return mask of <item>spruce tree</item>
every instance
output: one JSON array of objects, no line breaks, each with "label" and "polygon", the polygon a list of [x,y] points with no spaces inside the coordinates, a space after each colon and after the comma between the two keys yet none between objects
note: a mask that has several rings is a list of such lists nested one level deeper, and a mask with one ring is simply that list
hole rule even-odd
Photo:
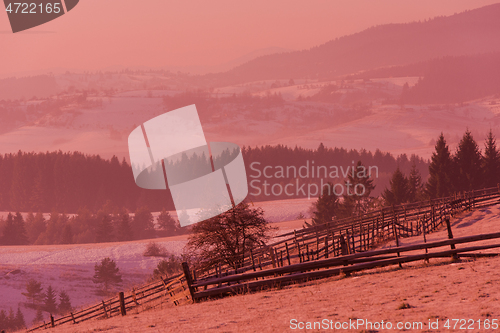
[{"label": "spruce tree", "polygon": [[435,151],[432,155],[431,159],[431,163],[429,166],[429,179],[426,185],[426,191],[430,198],[445,197],[451,195],[453,188],[450,173],[452,172],[453,162],[445,139],[443,133],[441,133],[435,146]]},{"label": "spruce tree", "polygon": [[102,259],[100,263],[96,263],[94,268],[95,272],[93,279],[93,282],[97,284],[102,284],[106,292],[111,284],[117,284],[122,282],[121,274],[119,273],[119,269],[114,261],[108,257],[103,259]]},{"label": "spruce tree", "polygon": [[395,172],[394,172],[390,181],[390,189],[385,189],[382,196],[388,205],[398,205],[404,203],[408,201],[409,193],[409,184],[408,180],[405,176],[400,170],[398,166]]},{"label": "spruce tree", "polygon": [[35,318],[33,319],[32,324],[35,325],[44,321],[44,319],[43,312],[41,308],[38,308],[36,314]]},{"label": "spruce tree", "polygon": [[49,313],[53,314],[57,313],[57,308],[56,293],[54,289],[53,289],[50,284],[45,294],[44,305],[44,310]]},{"label": "spruce tree", "polygon": [[27,218],[26,221],[26,230],[29,244],[35,244],[40,235],[46,231],[46,221],[41,212],[39,212],[35,215],[29,213]]},{"label": "spruce tree", "polygon": [[346,209],[345,217],[350,216],[352,212],[360,215],[366,211],[370,202],[370,193],[374,190],[373,179],[370,178],[369,171],[359,160],[351,173],[348,174],[348,179],[345,183],[348,193],[344,195],[344,204],[345,208],[352,208],[351,212]]},{"label": "spruce tree", "polygon": [[26,328],[26,324],[25,321],[24,316],[19,307],[18,306],[17,312],[15,318],[15,329],[19,329]]},{"label": "spruce tree", "polygon": [[59,303],[59,308],[58,306],[59,313],[63,315],[72,311],[72,307],[70,299],[68,294],[63,290],[62,290],[59,295],[60,302]]},{"label": "spruce tree", "polygon": [[178,221],[174,220],[170,214],[169,213],[169,212],[164,209],[163,209],[157,219],[158,224],[164,233],[165,236],[172,236],[176,234],[177,234],[179,228],[178,225]]},{"label": "spruce tree", "polygon": [[12,308],[9,309],[9,314],[7,318],[6,319],[6,327],[9,329],[13,329],[13,330],[17,329],[15,327],[16,323],[15,320],[15,316],[14,312]]},{"label": "spruce tree", "polygon": [[407,201],[411,203],[411,202],[415,202],[424,200],[424,186],[421,175],[416,166],[416,162],[413,162],[408,179],[408,196]]},{"label": "spruce tree", "polygon": [[15,218],[14,216],[15,236],[15,244],[18,245],[24,245],[28,244],[28,240],[24,220],[22,216],[19,212],[17,212]]},{"label": "spruce tree", "polygon": [[154,219],[150,211],[145,206],[140,208],[135,212],[133,222],[131,226],[133,233],[133,235],[137,235],[135,238],[143,239],[152,238],[155,236],[154,223]]},{"label": "spruce tree", "polygon": [[336,217],[339,212],[339,203],[338,196],[334,192],[333,184],[329,183],[322,187],[322,192],[321,194],[313,205],[314,209],[311,223],[305,222],[305,227],[310,227],[332,221]]},{"label": "spruce tree", "polygon": [[31,307],[35,308],[43,300],[43,296],[42,293],[43,289],[41,286],[41,282],[39,282],[34,279],[31,279],[27,282],[26,287],[26,292],[21,294],[23,295],[29,300],[27,301],[31,301]]},{"label": "spruce tree", "polygon": [[459,191],[468,191],[481,188],[483,181],[481,163],[482,157],[477,144],[473,138],[471,131],[467,130],[460,142],[454,159],[455,169],[454,175],[455,175],[454,181],[455,189]]},{"label": "spruce tree", "polygon": [[122,213],[118,227],[117,233],[119,242],[120,241],[128,241],[132,240],[132,231],[130,225],[130,221],[129,214],[127,213]]},{"label": "spruce tree", "polygon": [[496,187],[500,182],[500,153],[497,148],[495,139],[490,128],[490,130],[487,139],[486,139],[484,155],[482,160],[483,182],[483,187]]},{"label": "spruce tree", "polygon": [[7,316],[4,310],[0,310],[0,330],[7,328]]},{"label": "spruce tree", "polygon": [[65,223],[62,234],[61,244],[73,244],[73,234],[71,225],[69,223]]},{"label": "spruce tree", "polygon": [[16,227],[15,227],[13,215],[9,213],[5,222],[4,230],[3,231],[2,244],[5,245],[13,245],[15,244],[16,236]]},{"label": "spruce tree", "polygon": [[101,219],[97,229],[96,240],[98,243],[109,242],[112,240],[112,226],[110,217],[108,214],[104,214]]}]

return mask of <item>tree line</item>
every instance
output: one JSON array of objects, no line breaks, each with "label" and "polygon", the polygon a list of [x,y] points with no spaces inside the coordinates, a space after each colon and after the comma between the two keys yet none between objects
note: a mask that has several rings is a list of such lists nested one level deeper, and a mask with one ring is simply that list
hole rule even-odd
[{"label": "tree line", "polygon": [[97,155],[87,155],[78,152],[68,153],[59,152],[36,153],[19,152],[15,154],[0,155],[0,209],[5,211],[38,212],[36,211],[50,212],[56,210],[60,212],[75,213],[83,206],[95,212],[109,200],[113,206],[124,207],[130,211],[134,211],[138,208],[145,206],[155,211],[159,211],[164,208],[169,209],[174,208],[169,191],[155,191],[139,188],[135,183],[130,165],[124,160],[120,163],[117,157],[106,160]]},{"label": "tree line", "polygon": [[0,245],[41,245],[64,244],[99,243],[117,241],[126,241],[176,235],[188,232],[188,228],[181,228],[178,221],[171,216],[168,211],[162,210],[156,220],[148,209],[144,207],[137,209],[134,214],[129,214],[123,210],[112,209],[108,203],[95,214],[86,209],[80,209],[77,214],[71,216],[53,211],[47,220],[42,213],[28,213],[26,219],[18,212],[14,214],[9,213],[5,219],[0,218]]},{"label": "tree line", "polygon": [[18,306],[17,312],[15,314],[12,308],[10,308],[8,315],[4,310],[0,310],[0,331],[16,331],[22,329],[26,327],[24,316],[22,312]]},{"label": "tree line", "polygon": [[[87,155],[78,152],[68,153],[61,152],[27,153],[21,151],[17,153],[0,155],[0,210],[6,211],[35,212],[50,212],[55,211],[75,214],[81,209],[86,208],[92,212],[96,212],[109,201],[112,206],[123,207],[126,211],[133,212],[145,206],[152,211],[173,210],[174,206],[169,190],[148,190],[140,188],[135,184],[131,167],[124,158],[121,163],[116,156],[106,160],[97,155]],[[317,149],[293,148],[282,145],[254,147],[243,147],[242,152],[246,167],[248,180],[255,179],[249,177],[252,172],[250,165],[254,162],[260,162],[262,166],[294,166],[298,169],[306,160],[315,161],[316,165],[336,165],[351,166],[353,161],[361,160],[364,165],[376,165],[379,170],[379,184],[387,183],[392,171],[399,165],[403,171],[408,171],[414,162],[425,180],[428,165],[426,161],[416,156],[409,157],[404,154],[396,157],[378,150],[373,153],[365,150],[349,150],[341,148],[327,148],[321,143]],[[261,195],[249,197],[253,201],[280,199],[281,197],[268,197]],[[271,180],[285,184],[294,180],[289,178]],[[264,181],[266,177],[262,176],[258,180]],[[317,178],[309,181],[320,182]]]},{"label": "tree line", "polygon": [[448,103],[461,103],[486,96],[500,93],[500,53],[489,53],[480,55],[466,56],[450,56],[432,60],[424,64],[426,69],[423,77],[414,86],[410,88],[406,85],[403,89],[401,97],[401,102],[405,104]]},{"label": "tree line", "polygon": [[443,134],[440,135],[436,143],[429,167],[429,180],[423,184],[421,176],[412,170],[408,177],[398,168],[393,174],[388,188],[384,190],[383,197],[388,205],[424,200],[430,198],[436,198],[449,196],[456,192],[467,191],[497,186],[500,182],[500,155],[495,138],[490,130],[486,139],[483,153],[469,130],[467,130],[460,141],[454,155],[450,150]]},{"label": "tree line", "polygon": [[[408,157],[405,153],[395,157],[389,153],[385,153],[377,149],[374,153],[363,149],[359,150],[327,147],[321,143],[316,149],[309,149],[298,147],[288,147],[284,145],[253,147],[243,147],[242,151],[246,167],[248,181],[258,180],[260,185],[266,180],[270,185],[279,184],[283,187],[296,181],[292,172],[288,175],[285,171],[283,178],[266,178],[263,171],[260,175],[249,167],[255,162],[259,162],[258,168],[261,170],[269,165],[273,171],[279,166],[287,167],[292,166],[298,169],[308,161],[311,167],[313,160],[315,166],[336,166],[346,168],[352,168],[360,160],[365,167],[376,166],[378,170],[378,177],[373,176],[374,182],[379,188],[383,188],[389,181],[392,172],[399,166],[402,170],[409,172],[414,166],[425,180],[428,175],[428,161],[415,155]],[[253,201],[299,198],[305,196],[299,193],[291,197],[284,193],[280,195],[266,196],[263,190],[259,193],[250,189],[249,198]],[[332,182],[343,182],[348,179],[339,172],[340,178],[333,179],[328,177],[323,179],[323,183]],[[321,185],[321,178],[316,176],[301,180],[301,182],[312,183]],[[372,195],[379,195],[381,190],[373,190]],[[329,174],[331,169],[327,169]]]}]

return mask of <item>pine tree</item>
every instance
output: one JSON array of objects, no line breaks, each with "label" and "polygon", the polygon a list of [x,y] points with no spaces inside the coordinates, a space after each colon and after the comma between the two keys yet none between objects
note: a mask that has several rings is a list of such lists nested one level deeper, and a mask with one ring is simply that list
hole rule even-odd
[{"label": "pine tree", "polygon": [[500,153],[496,146],[496,141],[493,135],[491,129],[486,140],[485,147],[484,156],[482,160],[483,180],[483,187],[493,187],[497,186],[500,182]]},{"label": "pine tree", "polygon": [[65,223],[62,234],[61,244],[73,244],[73,234],[71,225],[69,223]]},{"label": "pine tree", "polygon": [[[344,204],[346,208],[351,207],[353,208],[352,213],[356,213],[359,215],[366,211],[370,202],[370,193],[374,190],[373,179],[370,178],[369,172],[363,164],[359,160],[351,173],[349,173],[348,178],[345,184],[347,188],[346,193],[344,196]],[[347,215],[352,215],[348,213]]]},{"label": "pine tree", "polygon": [[150,211],[146,207],[142,207],[135,212],[133,222],[131,227],[134,235],[138,235],[137,238],[142,239],[152,238],[155,236],[154,223],[153,225],[154,219]]},{"label": "pine tree", "polygon": [[411,202],[415,202],[424,200],[424,185],[420,173],[417,168],[415,162],[413,162],[408,179],[408,196],[407,201],[411,203]]},{"label": "pine tree", "polygon": [[15,328],[18,329],[26,328],[26,324],[25,321],[24,316],[19,307],[18,306],[17,312],[15,318]]},{"label": "pine tree", "polygon": [[178,221],[174,220],[169,213],[169,212],[164,209],[163,209],[157,219],[158,224],[162,230],[165,234],[165,236],[172,236],[176,234],[177,234],[179,228],[178,225]]},{"label": "pine tree", "polygon": [[311,227],[315,225],[324,223],[332,221],[336,217],[339,212],[339,203],[338,196],[334,193],[334,189],[333,184],[328,183],[322,188],[322,192],[321,194],[313,205],[314,205],[313,217],[311,223],[305,222],[305,227]]},{"label": "pine tree", "polygon": [[104,214],[106,215],[103,215],[98,226],[97,231],[96,240],[98,243],[109,242],[112,240],[112,226],[110,217],[108,214]]},{"label": "pine tree", "polygon": [[32,324],[35,325],[44,321],[44,319],[43,312],[41,308],[38,308],[36,314],[35,318],[33,319]]},{"label": "pine tree", "polygon": [[483,180],[481,169],[481,162],[482,158],[478,146],[469,130],[467,130],[460,142],[454,159],[455,165],[455,175],[454,184],[457,191],[468,191],[478,189],[482,186]]},{"label": "pine tree", "polygon": [[41,212],[39,212],[35,215],[32,214],[34,213],[29,213],[27,218],[26,221],[26,230],[29,244],[35,244],[40,235],[46,231],[46,221]]},{"label": "pine tree", "polygon": [[128,241],[132,240],[132,231],[130,225],[130,221],[129,214],[127,213],[122,213],[119,225],[119,230],[118,228],[117,233],[119,241]]},{"label": "pine tree", "polygon": [[14,216],[15,235],[15,244],[20,245],[24,245],[28,244],[28,240],[26,232],[25,224],[24,220],[22,216],[19,212],[17,212],[15,218]]},{"label": "pine tree", "polygon": [[41,282],[39,282],[34,279],[31,279],[27,282],[26,287],[26,292],[22,293],[28,300],[29,302],[31,299],[31,305],[33,308],[37,306],[43,299],[43,297],[42,293],[43,289],[41,286]]},{"label": "pine tree", "polygon": [[15,321],[15,316],[14,312],[12,308],[10,308],[8,317],[6,319],[6,327],[9,329],[13,329],[13,330],[17,329],[15,327],[16,322]]},{"label": "pine tree", "polygon": [[429,179],[426,185],[426,191],[430,198],[444,197],[448,196],[452,193],[453,189],[450,173],[452,172],[453,164],[448,146],[444,137],[443,133],[441,133],[435,146],[435,151],[431,158],[431,163],[429,166]]},{"label": "pine tree", "polygon": [[30,201],[31,205],[31,209],[38,211],[41,211],[47,209],[46,204],[46,183],[45,185],[46,180],[41,171],[39,171],[38,175],[35,177],[31,196]]},{"label": "pine tree", "polygon": [[58,313],[57,312],[56,293],[54,289],[53,289],[50,284],[45,294],[44,305],[44,310],[52,314]]},{"label": "pine tree", "polygon": [[64,290],[62,290],[59,295],[60,302],[59,303],[59,308],[58,306],[59,313],[63,315],[72,311],[72,307],[69,296]]},{"label": "pine tree", "polygon": [[96,263],[94,269],[95,269],[95,273],[93,278],[93,282],[97,284],[103,284],[105,290],[108,291],[109,285],[113,284],[117,284],[122,282],[121,274],[119,274],[119,269],[114,261],[107,257],[107,258],[102,259],[100,263]]},{"label": "pine tree", "polygon": [[6,329],[7,327],[7,316],[4,310],[2,310],[4,309],[0,310],[0,330]]},{"label": "pine tree", "polygon": [[388,205],[398,205],[407,202],[409,194],[409,189],[408,180],[405,176],[400,170],[398,166],[395,172],[394,172],[390,181],[390,189],[385,189],[382,196]]},{"label": "pine tree", "polygon": [[3,232],[3,235],[2,244],[7,245],[13,245],[15,244],[16,234],[16,227],[15,227],[13,215],[9,213],[6,220]]}]

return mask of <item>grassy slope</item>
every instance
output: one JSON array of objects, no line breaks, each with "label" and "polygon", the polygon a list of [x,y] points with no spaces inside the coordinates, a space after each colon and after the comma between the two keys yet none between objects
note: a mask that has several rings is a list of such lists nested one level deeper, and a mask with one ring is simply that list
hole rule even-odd
[{"label": "grassy slope", "polygon": [[[472,319],[476,321],[474,331],[489,331],[484,329],[478,330],[477,320],[500,319],[500,295],[498,271],[500,267],[500,257],[450,263],[449,259],[432,260],[429,265],[422,262],[404,266],[403,270],[392,267],[361,272],[350,277],[337,277],[289,287],[282,290],[273,290],[247,295],[243,295],[174,308],[166,304],[163,308],[140,313],[132,312],[126,316],[56,328],[52,332],[93,332],[97,331],[116,332],[171,332],[175,331],[204,332],[279,332],[290,331],[290,319],[306,322],[319,321],[325,319],[343,322],[360,318],[374,322],[389,321],[395,325],[399,321],[422,322],[424,330],[428,329],[428,322],[439,320],[439,331],[454,331],[443,328],[446,319]],[[498,231],[498,216],[500,209],[499,205],[469,213],[465,213],[453,221],[454,236],[459,236]],[[446,239],[447,235],[445,229],[428,236],[432,240]],[[420,237],[402,239],[403,245],[422,242]],[[360,332],[367,327],[361,327],[351,331]],[[409,304],[410,308],[400,309],[404,303]]]}]

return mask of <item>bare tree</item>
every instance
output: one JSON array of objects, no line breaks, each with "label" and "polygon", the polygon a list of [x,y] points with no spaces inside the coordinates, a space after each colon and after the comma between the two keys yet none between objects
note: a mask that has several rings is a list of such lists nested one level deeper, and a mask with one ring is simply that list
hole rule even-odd
[{"label": "bare tree", "polygon": [[192,229],[192,233],[189,237],[188,246],[188,251],[196,258],[201,269],[205,269],[220,263],[236,268],[240,265],[246,253],[248,255],[250,250],[259,246],[269,239],[271,231],[277,229],[270,226],[263,216],[263,210],[260,208],[251,208],[245,203],[241,203],[230,210],[219,215],[193,225]]}]

